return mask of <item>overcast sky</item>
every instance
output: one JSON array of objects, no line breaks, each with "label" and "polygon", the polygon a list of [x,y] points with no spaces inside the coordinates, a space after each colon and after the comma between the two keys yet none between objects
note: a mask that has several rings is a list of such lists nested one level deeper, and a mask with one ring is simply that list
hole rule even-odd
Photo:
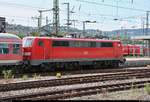
[{"label": "overcast sky", "polygon": [[[66,9],[67,11],[66,5],[61,4],[65,2],[70,2],[70,9],[74,11],[76,13],[71,14],[71,20],[78,20],[78,22],[76,22],[76,27],[80,29],[82,29],[82,21],[88,20],[93,21],[97,21],[97,23],[89,24],[86,25],[86,29],[96,29],[108,31],[119,29],[121,29],[121,27],[127,28],[131,28],[133,27],[138,28],[142,26],[142,20],[146,15],[146,11],[150,9],[150,0],[133,0],[133,4],[131,0],[60,0],[60,24],[63,25],[66,23],[67,14]],[[53,0],[0,0],[0,16],[2,16],[6,17],[8,22],[12,24],[21,24],[27,26],[37,26],[37,20],[35,19],[30,19],[33,17],[38,17],[39,15],[38,10],[43,9],[52,9],[53,7]],[[47,15],[51,24],[53,20],[53,14],[51,10],[51,12],[43,13],[43,16],[42,25],[45,25],[45,19]],[[122,20],[115,21],[116,18]],[[130,8],[132,9],[122,9],[124,8]],[[116,7],[113,7],[112,5],[116,6]],[[123,8],[119,8],[119,7],[123,7]],[[117,9],[117,4],[118,6],[118,8]]]}]

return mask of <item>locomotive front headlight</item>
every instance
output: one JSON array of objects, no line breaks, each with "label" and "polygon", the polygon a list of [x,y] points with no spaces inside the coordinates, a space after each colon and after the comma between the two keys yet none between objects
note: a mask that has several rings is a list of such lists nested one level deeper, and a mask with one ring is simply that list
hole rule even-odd
[{"label": "locomotive front headlight", "polygon": [[24,56],[31,56],[31,52],[26,52],[25,51]]},{"label": "locomotive front headlight", "polygon": [[118,47],[121,47],[121,44],[118,44]]}]

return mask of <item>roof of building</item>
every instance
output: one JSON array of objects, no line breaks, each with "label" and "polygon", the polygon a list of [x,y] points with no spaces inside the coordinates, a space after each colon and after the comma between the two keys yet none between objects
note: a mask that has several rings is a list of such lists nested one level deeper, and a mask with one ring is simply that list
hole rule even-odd
[{"label": "roof of building", "polygon": [[131,39],[136,40],[150,40],[150,35],[145,36],[147,35],[143,36],[137,36],[131,37]]}]

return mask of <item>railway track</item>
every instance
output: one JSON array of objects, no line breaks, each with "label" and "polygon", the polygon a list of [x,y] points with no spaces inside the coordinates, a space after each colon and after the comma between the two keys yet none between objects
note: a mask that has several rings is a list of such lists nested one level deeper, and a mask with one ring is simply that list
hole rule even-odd
[{"label": "railway track", "polygon": [[141,88],[145,86],[146,83],[150,83],[150,79],[142,79],[140,80],[130,80],[120,81],[113,83],[115,82],[108,82],[104,84],[96,85],[87,86],[83,87],[79,87],[63,89],[56,90],[52,90],[44,92],[34,93],[19,95],[12,96],[6,97],[1,98],[0,100],[4,101],[9,100],[54,100],[70,98],[75,97],[79,97],[83,96],[96,94],[99,93],[103,93],[105,91],[109,92],[125,90],[135,87],[137,88]]},{"label": "railway track", "polygon": [[[62,74],[63,75],[69,75],[82,74],[86,74],[90,73],[88,74],[95,73],[109,73],[118,72],[122,72],[126,70],[126,71],[131,70],[133,70],[129,68],[135,68],[133,67],[127,67],[125,68],[116,69],[114,68],[115,69],[109,68],[100,69],[102,68],[99,69],[97,68],[92,69],[94,68],[84,69],[77,70],[79,69],[73,70],[64,70],[66,71],[62,70],[60,70],[56,71],[58,70],[54,71],[38,71],[32,72],[18,73],[12,72],[12,73],[15,79],[16,78],[21,78],[25,75],[29,76],[28,77],[28,78],[32,78],[35,74],[37,75],[44,76],[42,77],[47,76],[56,76],[57,71],[58,72]],[[0,79],[4,79],[4,74],[3,76],[1,71],[0,78]],[[144,68],[146,67],[141,67]],[[141,68],[140,66],[139,68]]]},{"label": "railway track", "polygon": [[12,83],[4,84],[0,84],[0,92],[16,90],[27,89],[43,87],[62,86],[60,85],[70,85],[74,84],[89,83],[102,81],[115,80],[120,80],[127,79],[138,78],[142,78],[146,77],[149,78],[150,76],[150,69],[133,69],[131,70],[127,70],[129,71],[124,70],[124,72],[119,72],[117,71],[113,73],[109,73],[97,75],[92,75],[77,77],[73,77],[57,79],[44,80],[34,81],[24,82]]},{"label": "railway track", "polygon": [[[0,92],[10,91],[15,90],[13,91],[19,90],[35,88],[46,87],[53,87],[67,85],[83,84],[87,83],[104,82],[121,80],[133,79],[137,78],[139,79],[146,78],[150,78],[150,69],[144,69],[136,70],[137,69],[126,72],[113,73],[101,75],[93,75],[89,76],[75,77],[59,79],[47,80],[35,81],[19,83],[1,84],[0,87]],[[22,99],[30,98],[34,99],[36,97],[40,96],[40,99],[42,95],[44,96],[46,95],[48,97],[47,95],[51,95],[52,94],[51,98],[47,98],[50,99],[55,99],[65,97],[70,97],[67,95],[71,95],[73,98],[74,94],[72,95],[69,93],[71,92],[75,92],[77,95],[78,96],[80,92],[76,91],[81,89],[72,89],[68,90],[62,90],[54,92],[51,90],[50,92],[46,92],[30,94],[20,95],[5,97],[1,97],[0,100],[5,100]],[[95,91],[92,93],[98,92],[91,88],[89,89]],[[63,96],[64,92],[68,92],[65,95],[67,96]],[[82,90],[86,93],[84,94],[85,96],[87,91]],[[82,89],[88,89],[86,87]],[[150,80],[146,81],[149,83]],[[141,83],[140,80],[139,83]],[[105,88],[105,86],[102,87]],[[110,89],[108,90],[112,91]],[[98,93],[100,91],[99,89]],[[117,86],[116,83],[115,85]],[[112,86],[109,87],[111,88]],[[120,90],[119,88],[118,90]],[[47,99],[46,97],[45,99]],[[63,97],[60,97],[61,96]]]},{"label": "railway track", "polygon": [[95,86],[84,87],[80,88],[81,87],[69,89],[56,91],[46,92],[35,94],[30,96],[30,99],[28,95],[27,97],[29,98],[25,98],[24,95],[22,99],[20,96],[20,99],[25,100],[57,100],[69,98],[78,97],[84,96],[91,95],[99,93],[112,92],[117,91],[126,90],[130,89],[134,87],[139,88],[141,88],[145,86],[145,83],[150,83],[150,79],[146,80],[135,81],[123,82],[115,83],[111,83],[107,84],[109,83],[103,85]]}]

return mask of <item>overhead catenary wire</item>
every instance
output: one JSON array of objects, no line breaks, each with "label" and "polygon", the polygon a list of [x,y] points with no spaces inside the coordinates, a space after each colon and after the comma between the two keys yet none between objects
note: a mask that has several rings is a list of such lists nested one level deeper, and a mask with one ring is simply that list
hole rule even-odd
[{"label": "overhead catenary wire", "polygon": [[[117,17],[114,15],[109,15],[105,14],[107,15],[103,14],[92,14],[91,12],[90,16],[93,17],[95,15],[96,18],[98,16],[105,17],[105,19],[114,20],[110,18]],[[46,8],[41,8],[33,6],[25,5],[23,4],[9,3],[10,5],[14,5],[18,6],[16,5],[20,6],[32,8],[44,9],[48,9]],[[128,8],[124,7],[122,8],[127,9],[138,11],[139,11],[139,10],[143,12],[144,11],[145,13],[145,10],[141,9]],[[87,1],[89,0],[76,0],[77,1],[83,2],[84,1],[84,2],[92,4],[94,4],[98,2],[91,2],[93,1],[90,2],[85,2]],[[12,18],[16,19],[14,18],[19,19],[31,19],[27,17],[15,17],[15,16]],[[132,18],[120,17],[122,18],[118,18],[121,19],[130,19]],[[66,10],[60,9],[60,12],[66,12]],[[82,12],[82,15],[88,15],[88,13]],[[103,3],[102,5],[106,6],[106,5],[110,7],[111,6]],[[81,9],[81,5],[80,3],[79,11]],[[112,7],[116,7],[118,6],[112,5]],[[78,13],[74,14],[77,15],[81,15]],[[99,4],[97,5],[101,5],[101,3],[98,3]],[[120,8],[120,6],[117,7]],[[82,21],[80,18],[81,22],[82,22]],[[1,0],[0,2],[1,4]]]},{"label": "overhead catenary wire", "polygon": [[38,9],[49,9],[47,8],[40,7],[34,6],[33,6],[22,4],[13,3],[0,1],[0,4],[4,4],[14,6],[19,6],[27,8]]},{"label": "overhead catenary wire", "polygon": [[131,8],[120,6],[113,5],[109,4],[100,3],[86,0],[77,0],[75,1],[86,3],[97,5],[100,5],[109,7],[113,7],[117,8],[115,7],[122,9],[126,9],[135,11],[144,12],[149,11],[147,10],[135,8]]}]

